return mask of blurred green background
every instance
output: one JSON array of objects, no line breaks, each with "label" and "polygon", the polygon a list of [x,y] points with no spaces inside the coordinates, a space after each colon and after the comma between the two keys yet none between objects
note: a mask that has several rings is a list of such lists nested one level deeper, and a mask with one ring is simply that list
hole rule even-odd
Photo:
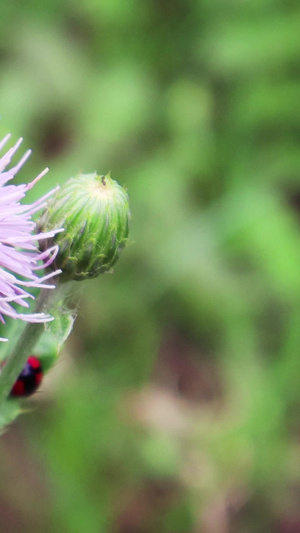
[{"label": "blurred green background", "polygon": [[24,404],[24,413],[1,438],[1,527],[3,531],[93,533],[296,533],[300,531],[299,495],[300,491],[300,148],[300,4],[294,0],[69,0],[15,1],[1,3],[0,66],[0,137],[11,131],[14,139],[24,136],[23,149],[32,148],[34,153],[17,178],[28,182],[48,165],[51,172],[31,192],[32,200],[80,171],[108,173],[129,189],[132,213],[131,241],[112,274],[74,286],[74,300],[80,301],[75,328],[56,367],[47,375],[40,393]]}]

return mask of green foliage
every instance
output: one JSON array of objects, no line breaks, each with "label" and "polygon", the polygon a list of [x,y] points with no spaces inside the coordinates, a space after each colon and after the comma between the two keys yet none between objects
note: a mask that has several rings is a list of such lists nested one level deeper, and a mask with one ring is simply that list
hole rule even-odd
[{"label": "green foliage", "polygon": [[[133,217],[129,244],[111,275],[84,283],[77,321],[59,363],[45,379],[45,391],[38,396],[45,403],[19,420],[17,442],[28,442],[47,474],[46,486],[51,493],[47,508],[39,519],[36,512],[37,495],[25,504],[37,521],[27,529],[43,530],[50,522],[54,530],[117,533],[183,533],[221,531],[222,523],[229,531],[270,531],[298,518],[297,497],[300,484],[299,456],[300,284],[299,179],[300,165],[299,132],[300,125],[299,80],[300,8],[293,0],[214,0],[146,2],[113,0],[62,3],[45,0],[41,2],[9,3],[2,9],[1,55],[0,134],[22,135],[35,152],[18,178],[26,181],[47,165],[52,170],[30,194],[41,194],[79,172],[111,172],[128,189]],[[22,505],[11,497],[11,507],[22,515]]]}]

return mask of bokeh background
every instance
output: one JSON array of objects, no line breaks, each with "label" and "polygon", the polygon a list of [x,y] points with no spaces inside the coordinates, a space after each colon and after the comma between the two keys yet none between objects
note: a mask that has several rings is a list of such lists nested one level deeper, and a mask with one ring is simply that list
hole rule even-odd
[{"label": "bokeh background", "polygon": [[32,200],[80,171],[108,173],[129,189],[132,213],[131,240],[112,274],[74,286],[74,298],[79,311],[75,327],[55,368],[47,376],[40,393],[24,404],[24,413],[1,438],[0,483],[1,530],[13,532],[128,533],[296,533],[300,531],[300,156],[300,4],[294,0],[175,0],[39,0],[1,2],[0,67],[0,135],[24,136],[23,149],[32,148],[34,153],[17,178],[28,182],[47,165],[52,170],[31,193]]}]

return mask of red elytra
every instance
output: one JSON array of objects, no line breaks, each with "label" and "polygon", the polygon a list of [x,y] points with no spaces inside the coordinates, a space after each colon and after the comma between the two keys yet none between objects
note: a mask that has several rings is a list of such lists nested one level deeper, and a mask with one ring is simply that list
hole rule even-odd
[{"label": "red elytra", "polygon": [[27,397],[33,394],[37,389],[41,383],[43,378],[43,374],[42,367],[39,360],[34,356],[30,356],[27,361],[23,369],[15,383],[12,388],[10,393],[10,397]]},{"label": "red elytra", "polygon": [[27,361],[28,362],[32,369],[41,369],[41,365],[39,360],[34,356],[30,356]]}]

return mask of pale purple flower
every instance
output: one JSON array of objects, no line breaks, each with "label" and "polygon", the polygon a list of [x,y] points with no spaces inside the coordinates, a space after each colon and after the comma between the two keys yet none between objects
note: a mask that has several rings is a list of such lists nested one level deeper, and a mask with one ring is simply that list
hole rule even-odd
[{"label": "pale purple flower", "polygon": [[[27,191],[32,188],[35,184],[49,169],[46,169],[30,183],[17,185],[6,184],[13,179],[32,151],[27,151],[18,164],[9,170],[5,170],[10,162],[13,155],[20,146],[22,139],[17,142],[0,160],[0,322],[5,323],[5,316],[29,322],[46,322],[53,319],[50,315],[43,313],[23,313],[15,309],[14,304],[27,308],[29,307],[27,299],[34,299],[33,295],[28,292],[31,288],[37,288],[50,289],[55,288],[55,284],[49,284],[48,280],[61,272],[56,271],[39,278],[39,272],[51,264],[58,251],[58,247],[54,246],[41,253],[37,244],[39,240],[54,236],[59,230],[35,234],[36,224],[32,218],[33,214],[46,206],[46,200],[54,191],[49,193],[30,205],[19,203],[25,196]],[[7,135],[0,143],[0,152],[11,136]]]}]

